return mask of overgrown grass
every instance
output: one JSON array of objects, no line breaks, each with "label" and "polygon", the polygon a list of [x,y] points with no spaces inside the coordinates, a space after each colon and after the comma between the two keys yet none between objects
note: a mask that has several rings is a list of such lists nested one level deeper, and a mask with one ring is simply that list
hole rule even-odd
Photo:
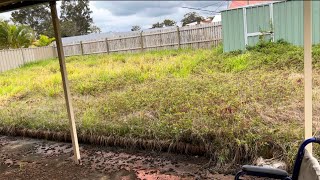
[{"label": "overgrown grass", "polygon": [[[134,139],[168,140],[174,142],[182,142],[196,144],[205,144],[211,147],[208,151],[216,165],[222,167],[228,164],[243,163],[253,161],[258,155],[266,158],[279,157],[291,164],[297,148],[303,137],[303,53],[302,49],[283,42],[278,43],[264,43],[254,47],[250,47],[248,52],[222,53],[222,47],[206,50],[172,50],[131,54],[76,56],[67,58],[67,66],[77,122],[78,132],[83,133],[110,136],[118,136]],[[0,74],[0,127],[5,126],[68,132],[68,123],[63,96],[58,60],[53,59],[26,65],[19,69],[13,70]],[[319,120],[319,105],[318,101],[319,85],[319,70],[320,46],[314,46],[314,55],[315,79],[314,83],[315,103],[315,121]]]}]

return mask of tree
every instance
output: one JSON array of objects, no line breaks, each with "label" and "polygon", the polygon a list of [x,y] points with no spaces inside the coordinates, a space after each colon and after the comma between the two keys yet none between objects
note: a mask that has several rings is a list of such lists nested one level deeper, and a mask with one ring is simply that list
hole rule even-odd
[{"label": "tree", "polygon": [[36,33],[38,35],[42,34],[50,37],[54,36],[53,25],[52,27],[51,18],[49,7],[47,4],[41,4],[35,6],[24,8],[17,11],[12,12],[11,15],[11,19],[15,24],[20,25],[26,25],[31,27]]},{"label": "tree", "polygon": [[40,35],[39,39],[35,42],[32,44],[38,47],[47,46],[51,44],[55,39],[56,38],[49,38],[48,36],[44,35]]},{"label": "tree", "polygon": [[71,29],[76,31],[70,31],[65,28],[68,32],[62,33],[66,36],[70,36],[90,34],[91,30],[90,28],[93,23],[93,20],[91,16],[92,11],[90,10],[89,5],[89,1],[87,0],[72,1],[68,0],[63,0],[61,6],[61,13],[60,17],[62,21],[62,24],[68,26],[68,27],[72,26],[76,27]]},{"label": "tree", "polygon": [[91,25],[90,29],[90,33],[101,33],[101,29],[97,26],[95,25]]},{"label": "tree", "polygon": [[[100,28],[94,25],[93,24],[93,20],[91,17],[92,12],[89,7],[89,0],[80,0],[76,1],[64,0],[61,5],[61,22],[60,20],[62,32],[61,33],[63,37],[70,36],[81,35],[96,32],[94,33],[101,32]],[[11,13],[11,19],[15,24],[20,25],[26,25],[31,27],[35,32],[38,37],[41,34],[46,36],[53,37],[54,35],[53,27],[51,22],[51,18],[50,9],[47,3],[25,8],[15,11]]]},{"label": "tree", "polygon": [[151,29],[156,28],[161,28],[165,27],[174,26],[176,25],[176,22],[172,20],[168,19],[165,19],[164,21],[160,23],[161,22],[158,22],[154,24],[153,24]]},{"label": "tree", "polygon": [[152,25],[152,29],[155,28],[160,28],[164,27],[164,24],[159,22],[156,23]]},{"label": "tree", "polygon": [[62,21],[64,22],[60,22],[61,26],[61,35],[62,37],[66,37],[75,36],[76,33],[75,33],[77,29],[76,28],[76,23],[71,21]]},{"label": "tree", "polygon": [[137,25],[133,25],[135,26],[132,26],[131,31],[137,31],[141,30],[141,27]]},{"label": "tree", "polygon": [[163,23],[165,27],[174,26],[176,25],[176,22],[172,20],[168,19],[165,19],[163,22]]},{"label": "tree", "polygon": [[213,20],[214,18],[214,16],[208,16],[207,19],[209,19]]},{"label": "tree", "polygon": [[1,22],[0,23],[0,49],[19,48],[23,47],[25,48],[29,47],[32,43],[34,39],[34,34],[31,28],[23,25],[16,25],[10,24],[7,22],[3,21]]},{"label": "tree", "polygon": [[200,16],[198,13],[194,12],[190,12],[186,14],[185,14],[183,19],[181,20],[182,24],[182,26],[186,26],[184,25],[194,22],[201,22],[199,21],[204,20],[204,17]]}]

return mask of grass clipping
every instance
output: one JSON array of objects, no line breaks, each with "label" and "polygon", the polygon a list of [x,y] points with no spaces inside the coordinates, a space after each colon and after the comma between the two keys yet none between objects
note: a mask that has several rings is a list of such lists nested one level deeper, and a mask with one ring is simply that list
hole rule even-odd
[{"label": "grass clipping", "polygon": [[[131,54],[123,54],[76,56],[67,58],[67,66],[79,135],[81,140],[89,142],[97,141],[101,144],[129,146],[135,148],[154,148],[158,150],[174,150],[181,153],[205,154],[211,158],[216,167],[223,167],[245,163],[251,163],[259,156],[266,158],[279,158],[291,165],[298,146],[303,137],[303,49],[282,42],[276,43],[263,43],[244,52],[222,53],[222,47],[206,50],[168,50]],[[0,127],[5,133],[19,131],[18,135],[27,135],[35,137],[39,134],[54,139],[68,139],[68,121],[63,96],[59,66],[56,58],[26,65],[18,69],[0,73]],[[319,118],[317,95],[319,87],[319,67],[320,47],[314,46],[314,73],[315,123]],[[185,151],[188,146],[196,148]],[[60,132],[55,136],[49,133]]]}]

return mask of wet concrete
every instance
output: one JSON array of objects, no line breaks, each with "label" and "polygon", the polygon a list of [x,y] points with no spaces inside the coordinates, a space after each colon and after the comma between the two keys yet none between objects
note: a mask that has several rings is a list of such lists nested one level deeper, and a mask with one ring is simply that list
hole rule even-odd
[{"label": "wet concrete", "polygon": [[103,180],[107,179],[124,180],[142,179],[150,180],[154,179],[173,180],[184,179],[188,180],[195,179],[219,179],[224,180],[229,179],[233,179],[233,175],[227,175],[215,174],[212,168],[205,165],[210,161],[205,158],[193,156],[188,156],[166,153],[149,152],[139,151],[130,151],[121,149],[83,145],[80,146],[81,158],[81,165],[74,165],[72,158],[72,147],[70,143],[60,143],[49,141],[14,137],[0,136],[0,179],[84,179],[98,179]]}]

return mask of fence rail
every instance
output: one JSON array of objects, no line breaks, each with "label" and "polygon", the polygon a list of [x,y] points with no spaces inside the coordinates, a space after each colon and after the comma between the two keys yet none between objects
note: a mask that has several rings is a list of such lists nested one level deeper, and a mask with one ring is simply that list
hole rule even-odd
[{"label": "fence rail", "polygon": [[[63,45],[65,56],[82,55],[104,53],[127,52],[138,52],[154,50],[186,48],[208,48],[212,46],[217,46],[222,40],[222,31],[221,22],[194,26],[176,27],[164,28],[139,32],[139,31],[127,33],[126,35],[122,35],[118,37],[106,38],[101,40],[82,42],[75,44]],[[52,45],[47,47],[15,49],[11,50],[4,50],[0,51],[0,72],[19,67],[24,64],[29,62],[33,62],[45,59],[56,57],[56,49]]]}]

